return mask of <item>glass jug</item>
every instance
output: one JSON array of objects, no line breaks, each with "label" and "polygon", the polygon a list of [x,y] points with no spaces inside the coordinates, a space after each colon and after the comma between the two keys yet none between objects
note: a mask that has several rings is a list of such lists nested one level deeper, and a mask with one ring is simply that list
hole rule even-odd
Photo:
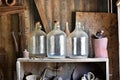
[{"label": "glass jug", "polygon": [[88,37],[87,33],[82,30],[81,27],[81,23],[80,22],[76,22],[76,26],[74,31],[68,36],[68,40],[70,44],[69,45],[69,51],[70,49],[69,53],[68,53],[70,58],[87,58],[88,56]]},{"label": "glass jug", "polygon": [[42,26],[41,26],[40,22],[37,22],[35,26],[35,28],[33,32],[31,33],[29,43],[29,47],[30,57],[45,57],[46,55],[46,33],[41,30]]},{"label": "glass jug", "polygon": [[54,29],[50,32],[48,33],[47,38],[47,56],[50,58],[65,58],[66,50],[66,34],[62,31],[60,30],[60,26],[58,21],[55,21],[54,24]]}]

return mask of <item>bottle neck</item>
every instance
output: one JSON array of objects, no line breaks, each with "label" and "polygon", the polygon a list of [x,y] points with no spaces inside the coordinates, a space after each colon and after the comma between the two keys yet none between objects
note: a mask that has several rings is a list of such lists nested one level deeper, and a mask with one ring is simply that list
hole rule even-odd
[{"label": "bottle neck", "polygon": [[41,30],[42,28],[41,24],[38,22],[37,24],[36,22],[35,29],[36,30]]},{"label": "bottle neck", "polygon": [[77,22],[76,25],[75,30],[82,30],[82,27],[80,22]]},{"label": "bottle neck", "polygon": [[68,26],[68,22],[66,22],[66,24],[65,29],[68,30],[69,30]]},{"label": "bottle neck", "polygon": [[66,35],[68,36],[70,33],[68,25],[68,22],[66,22],[65,31]]},{"label": "bottle neck", "polygon": [[54,26],[54,30],[56,30],[60,29],[60,27],[59,23],[55,23]]}]

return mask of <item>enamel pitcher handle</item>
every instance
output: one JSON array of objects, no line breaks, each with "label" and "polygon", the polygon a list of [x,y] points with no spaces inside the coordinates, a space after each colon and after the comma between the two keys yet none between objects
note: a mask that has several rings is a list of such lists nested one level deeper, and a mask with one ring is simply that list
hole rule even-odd
[{"label": "enamel pitcher handle", "polygon": [[87,74],[83,74],[85,75],[80,79],[83,80],[87,80],[86,76],[87,78]]},{"label": "enamel pitcher handle", "polygon": [[88,72],[87,75],[88,80],[95,80],[95,76],[92,72]]}]

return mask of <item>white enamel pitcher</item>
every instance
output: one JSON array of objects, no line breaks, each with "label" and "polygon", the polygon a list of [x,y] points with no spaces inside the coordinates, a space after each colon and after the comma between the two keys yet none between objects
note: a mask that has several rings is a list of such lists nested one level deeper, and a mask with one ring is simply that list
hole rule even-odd
[{"label": "white enamel pitcher", "polygon": [[30,75],[26,77],[26,80],[40,80],[38,75]]},{"label": "white enamel pitcher", "polygon": [[93,73],[91,72],[86,73],[88,74],[84,74],[84,76],[80,79],[83,80],[95,80],[95,77]]}]

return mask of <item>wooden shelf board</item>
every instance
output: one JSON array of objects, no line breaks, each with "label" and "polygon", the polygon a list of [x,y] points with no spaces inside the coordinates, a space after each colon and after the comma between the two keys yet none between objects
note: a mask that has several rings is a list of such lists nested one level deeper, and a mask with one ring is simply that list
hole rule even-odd
[{"label": "wooden shelf board", "polygon": [[74,59],[69,58],[57,59],[43,58],[37,58],[33,59],[25,58],[18,58],[18,60],[16,61],[23,62],[107,62],[108,60],[108,58],[88,58]]}]

